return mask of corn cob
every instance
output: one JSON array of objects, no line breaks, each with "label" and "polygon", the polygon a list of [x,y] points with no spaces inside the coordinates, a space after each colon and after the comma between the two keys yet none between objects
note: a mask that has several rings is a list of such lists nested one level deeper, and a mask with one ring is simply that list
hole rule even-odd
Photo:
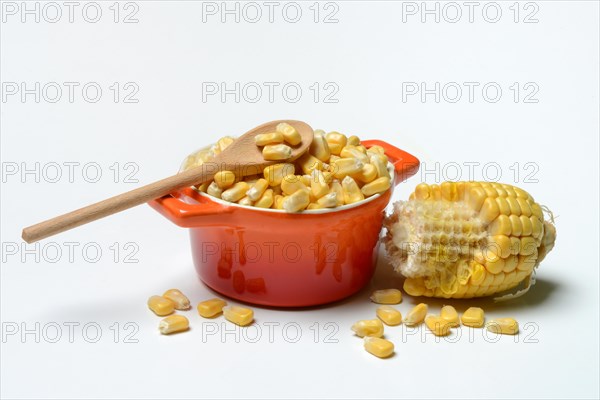
[{"label": "corn cob", "polygon": [[508,291],[523,293],[531,286],[534,270],[554,246],[556,231],[550,214],[551,222],[544,219],[542,208],[526,191],[510,185],[484,182],[445,182],[440,185],[419,184],[407,202],[395,202],[394,211],[385,221],[387,232],[384,242],[394,269],[406,277],[403,289],[409,294],[415,296],[454,298],[467,298],[489,296]]}]

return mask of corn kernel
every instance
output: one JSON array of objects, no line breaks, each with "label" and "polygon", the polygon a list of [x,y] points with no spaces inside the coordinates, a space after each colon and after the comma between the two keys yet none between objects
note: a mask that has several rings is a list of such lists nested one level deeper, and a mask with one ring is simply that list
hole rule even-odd
[{"label": "corn kernel", "polygon": [[371,155],[370,159],[370,163],[375,167],[377,171],[377,175],[379,178],[384,177],[390,179],[390,175],[388,170],[387,167],[387,163],[384,159],[384,156],[380,155]]},{"label": "corn kernel", "polygon": [[234,184],[236,178],[235,174],[231,171],[224,170],[216,173],[213,179],[216,184],[222,189],[226,189],[230,187]]},{"label": "corn kernel", "polygon": [[420,303],[410,310],[403,321],[405,325],[412,326],[417,325],[423,322],[427,314],[428,307],[425,303]]},{"label": "corn kernel", "polygon": [[209,185],[209,182],[205,182],[196,187],[199,192],[201,192],[206,193]]},{"label": "corn kernel", "polygon": [[367,163],[369,162],[369,158],[363,153],[354,146],[346,146],[341,150],[340,155],[343,158],[355,158],[359,160],[363,163]]},{"label": "corn kernel", "polygon": [[272,133],[259,134],[255,136],[255,144],[258,146],[264,146],[272,144],[279,144],[283,143],[284,139],[283,134],[280,132],[270,132]]},{"label": "corn kernel", "polygon": [[330,192],[318,199],[317,202],[320,208],[332,208],[338,206],[338,203],[337,194],[333,192]]},{"label": "corn kernel", "polygon": [[347,145],[354,146],[359,146],[360,144],[360,140],[356,135],[352,135],[347,138]]},{"label": "corn kernel", "polygon": [[335,132],[330,132],[326,134],[326,140],[330,149],[331,154],[339,155],[343,147],[345,147],[347,143],[347,137],[341,133]]},{"label": "corn kernel", "polygon": [[458,313],[454,307],[449,305],[444,305],[441,310],[440,317],[449,323],[451,327],[456,327],[460,326]]},{"label": "corn kernel", "polygon": [[344,198],[344,204],[351,204],[363,200],[364,196],[357,184],[350,176],[346,176],[342,181],[342,186]]},{"label": "corn kernel", "polygon": [[341,179],[349,175],[353,175],[359,173],[362,169],[364,164],[359,160],[355,158],[340,158],[335,161],[331,164],[332,172],[336,178]]},{"label": "corn kernel", "polygon": [[254,204],[254,202],[247,196],[246,196],[239,200],[238,200],[237,204],[238,204],[246,206],[253,206]]},{"label": "corn kernel", "polygon": [[281,195],[275,195],[273,204],[273,208],[278,209],[283,209],[283,201],[285,200],[285,196]]},{"label": "corn kernel", "polygon": [[519,331],[518,323],[515,319],[511,318],[500,318],[489,321],[486,325],[486,329],[491,332],[499,334],[503,334],[514,335],[518,333]]},{"label": "corn kernel", "polygon": [[317,170],[313,170],[312,173],[310,185],[312,195],[317,199],[321,198],[329,192],[329,188],[325,178],[322,171]]},{"label": "corn kernel", "polygon": [[306,189],[299,189],[291,195],[284,198],[282,205],[286,212],[295,212],[300,211],[306,208],[310,203],[309,191]]},{"label": "corn kernel", "polygon": [[302,138],[298,131],[292,126],[286,123],[281,123],[276,126],[276,131],[282,133],[284,140],[291,145],[294,146],[301,143]]},{"label": "corn kernel", "polygon": [[292,154],[292,150],[289,146],[281,144],[276,145],[267,145],[263,148],[262,153],[264,159],[270,161],[275,161],[286,160],[290,158]]},{"label": "corn kernel", "polygon": [[323,170],[323,162],[309,153],[307,152],[297,160],[297,163],[300,167],[304,174],[310,175],[314,169]]},{"label": "corn kernel", "polygon": [[174,304],[175,309],[180,310],[187,310],[191,308],[190,301],[180,290],[176,289],[168,289],[163,295],[164,298],[171,300]]},{"label": "corn kernel", "polygon": [[402,295],[400,290],[396,289],[383,289],[374,291],[370,297],[371,301],[378,304],[399,304],[402,300]]},{"label": "corn kernel", "polygon": [[160,333],[165,335],[178,332],[181,332],[189,329],[189,320],[185,316],[179,315],[174,315],[166,317],[159,322],[159,329]]},{"label": "corn kernel", "polygon": [[401,312],[394,308],[388,305],[382,305],[377,308],[376,313],[377,317],[383,321],[386,325],[393,326],[399,325],[402,321],[402,317]]},{"label": "corn kernel", "polygon": [[294,174],[295,168],[294,164],[288,163],[281,163],[268,166],[263,170],[263,174],[270,186],[277,186],[281,184],[283,177],[290,174]]},{"label": "corn kernel", "polygon": [[317,203],[310,203],[306,208],[306,210],[310,210],[321,209],[324,208]]},{"label": "corn kernel", "polygon": [[384,327],[382,322],[378,319],[373,319],[371,320],[361,320],[355,323],[351,328],[357,336],[362,337],[369,336],[378,337],[382,337],[384,332]]},{"label": "corn kernel", "polygon": [[243,198],[246,194],[249,189],[249,185],[245,182],[242,181],[237,183],[232,187],[222,192],[221,197],[223,200],[231,202],[236,202]]},{"label": "corn kernel", "polygon": [[231,144],[233,143],[235,139],[232,137],[226,136],[218,140],[216,144],[218,148],[221,152]]},{"label": "corn kernel", "polygon": [[220,199],[222,194],[222,189],[218,186],[216,182],[212,181],[214,182],[211,182],[207,189],[207,193],[212,196]]},{"label": "corn kernel", "polygon": [[254,319],[254,314],[252,310],[248,308],[237,306],[225,306],[222,310],[224,317],[229,321],[237,325],[242,326],[246,326],[252,323]]},{"label": "corn kernel", "polygon": [[484,313],[483,309],[476,307],[469,307],[463,314],[461,318],[462,324],[466,326],[475,327],[482,327],[484,324]]},{"label": "corn kernel", "polygon": [[256,181],[250,188],[246,193],[246,195],[250,200],[255,201],[259,200],[267,189],[269,185],[266,179],[261,178]]},{"label": "corn kernel", "polygon": [[223,308],[228,304],[224,300],[217,298],[212,299],[201,302],[197,306],[197,308],[199,315],[205,318],[211,318],[223,312]]},{"label": "corn kernel", "polygon": [[281,187],[283,194],[288,195],[288,196],[294,193],[299,190],[303,189],[304,190],[308,189],[302,182],[301,176],[295,175],[289,175],[284,177],[281,183]]},{"label": "corn kernel", "polygon": [[385,339],[374,337],[364,337],[364,347],[366,351],[380,358],[385,358],[391,356],[394,352],[394,344],[390,341]]},{"label": "corn kernel", "polygon": [[170,314],[174,311],[175,307],[174,302],[164,297],[156,295],[153,295],[148,299],[147,304],[150,309],[158,316],[164,316]]},{"label": "corn kernel", "polygon": [[345,205],[344,204],[344,193],[343,188],[341,184],[338,180],[334,180],[331,184],[331,193],[335,193],[336,197],[337,206]]},{"label": "corn kernel", "polygon": [[323,162],[327,162],[329,160],[331,153],[327,142],[323,133],[315,131],[314,138],[313,136],[313,141],[310,146],[309,152],[314,156]]},{"label": "corn kernel", "polygon": [[368,183],[373,181],[374,180],[378,177],[377,169],[374,165],[369,163],[365,163],[362,168],[361,171],[353,176],[355,179],[364,183]]},{"label": "corn kernel", "polygon": [[260,198],[254,204],[255,207],[264,208],[269,208],[273,205],[274,199],[273,190],[271,189],[267,189]]},{"label": "corn kernel", "polygon": [[366,184],[361,188],[361,192],[368,197],[378,193],[382,193],[386,191],[390,188],[391,184],[390,179],[385,177],[381,177],[376,179],[371,182]]},{"label": "corn kernel", "polygon": [[448,321],[438,316],[429,315],[425,319],[425,323],[428,328],[434,335],[439,336],[446,336],[450,333],[450,329],[451,325]]}]

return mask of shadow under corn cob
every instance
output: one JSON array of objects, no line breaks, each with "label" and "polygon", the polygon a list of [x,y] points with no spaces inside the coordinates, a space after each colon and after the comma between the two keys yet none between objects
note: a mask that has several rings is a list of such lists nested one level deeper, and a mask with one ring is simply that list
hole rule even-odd
[{"label": "shadow under corn cob", "polygon": [[384,222],[387,232],[384,242],[394,269],[406,277],[404,289],[409,295],[451,298],[466,298],[488,296],[523,287],[528,290],[534,270],[554,246],[556,230],[552,222],[545,220],[542,208],[525,190],[506,184],[482,182],[445,182],[440,185],[419,184],[408,201],[395,202],[393,212]]}]

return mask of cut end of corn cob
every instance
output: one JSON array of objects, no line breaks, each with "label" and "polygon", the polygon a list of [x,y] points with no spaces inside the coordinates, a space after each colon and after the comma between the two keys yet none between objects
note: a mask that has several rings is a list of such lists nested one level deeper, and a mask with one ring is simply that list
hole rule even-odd
[{"label": "cut end of corn cob", "polygon": [[467,298],[488,296],[514,290],[524,285],[528,290],[535,269],[553,247],[557,232],[551,221],[545,220],[542,208],[526,191],[507,184],[480,182],[445,182],[440,185],[419,184],[408,201],[395,203],[393,213],[384,221],[388,232],[384,241],[394,269],[406,277],[404,289],[409,295],[451,298]]}]

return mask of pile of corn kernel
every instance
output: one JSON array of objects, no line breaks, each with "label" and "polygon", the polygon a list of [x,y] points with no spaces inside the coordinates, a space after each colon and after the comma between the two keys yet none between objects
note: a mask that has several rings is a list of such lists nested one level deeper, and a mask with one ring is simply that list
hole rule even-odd
[{"label": "pile of corn kernel", "polygon": [[362,320],[355,323],[351,328],[356,335],[363,338],[365,350],[374,355],[381,358],[390,357],[394,352],[394,344],[389,340],[383,338],[384,332],[384,325],[395,326],[402,324],[409,326],[417,326],[424,322],[428,329],[436,336],[448,336],[451,332],[451,328],[456,328],[462,325],[475,328],[480,328],[485,326],[488,331],[498,334],[505,334],[516,335],[519,329],[517,321],[512,318],[498,318],[485,323],[485,317],[483,309],[476,307],[469,307],[460,318],[455,308],[450,305],[443,305],[439,315],[428,315],[428,304],[421,303],[412,308],[403,320],[401,312],[390,305],[399,304],[402,300],[402,295],[399,289],[384,289],[373,292],[370,300],[379,305],[375,312],[378,319]]},{"label": "pile of corn kernel", "polygon": [[[389,189],[391,185],[391,177],[387,167],[388,159],[381,146],[372,146],[367,149],[356,135],[348,137],[340,133],[317,130],[308,152],[292,163],[285,162],[291,155],[292,149],[286,144],[295,145],[300,143],[301,137],[294,127],[285,123],[280,123],[274,132],[257,135],[255,139],[257,146],[263,147],[263,157],[268,160],[283,161],[266,167],[261,175],[247,176],[240,180],[233,171],[219,171],[212,181],[198,185],[198,190],[223,200],[243,205],[263,208],[280,209],[290,212],[338,207],[358,202]],[[223,137],[213,146],[203,149],[188,157],[184,163],[183,170],[199,166],[210,161],[234,141],[233,137]]]},{"label": "pile of corn kernel", "polygon": [[[184,315],[174,314],[175,310],[191,310],[191,301],[179,289],[168,289],[162,296],[154,295],[149,298],[147,302],[149,309],[159,316],[168,316],[159,322],[159,329],[160,333],[166,335],[179,332],[187,331],[189,328],[189,320]],[[197,304],[197,310],[199,315],[204,318],[214,318],[221,314],[230,322],[240,326],[246,326],[251,324],[254,320],[254,314],[253,310],[248,308],[234,305],[229,306],[226,301],[218,298],[208,299]]]}]

